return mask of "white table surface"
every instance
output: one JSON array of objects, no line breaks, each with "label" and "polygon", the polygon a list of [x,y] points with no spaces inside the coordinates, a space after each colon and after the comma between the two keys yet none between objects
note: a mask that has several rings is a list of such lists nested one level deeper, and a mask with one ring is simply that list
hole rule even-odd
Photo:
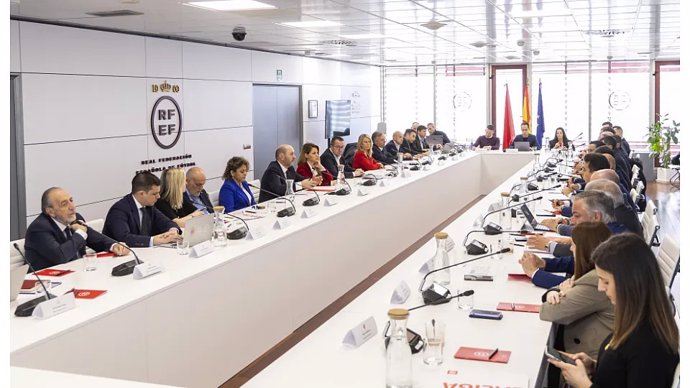
[{"label": "white table surface", "polygon": [[[417,271],[435,253],[435,241],[431,240],[302,341],[244,385],[250,387],[292,386],[307,387],[385,387],[385,347],[381,334],[388,319],[387,310],[398,306],[411,307],[424,304],[418,288],[423,275]],[[543,353],[551,332],[551,323],[541,321],[536,313],[503,312],[504,318],[499,321],[468,318],[468,312],[459,309],[455,300],[447,304],[426,307],[410,312],[408,328],[424,336],[424,323],[433,319],[447,323],[443,365],[435,367],[424,365],[421,352],[412,356],[415,387],[444,387],[443,383],[472,384],[466,386],[507,386],[516,387],[533,386],[542,377]],[[508,280],[507,273],[523,273],[517,261],[524,248],[515,247],[515,251],[500,258],[488,258],[451,269],[451,290],[453,294],[469,289],[474,289],[474,307],[480,309],[495,310],[499,302],[540,304],[543,290],[527,282]],[[478,216],[485,212],[490,204],[499,200],[501,191],[506,191],[525,174],[526,166],[444,229],[459,247]],[[508,350],[512,352],[509,363],[503,364],[454,359],[453,355],[460,346]],[[341,343],[348,330],[356,326],[370,316],[375,317],[379,334],[355,350]],[[494,278],[493,282],[473,282],[463,280],[463,275],[475,267],[488,267]],[[412,289],[411,297],[402,305],[391,305],[390,300],[392,292],[401,281],[405,281]],[[496,247],[500,237],[474,234],[470,237]],[[456,257],[456,262],[474,257],[463,252]],[[498,214],[486,220],[498,223]],[[543,202],[536,209],[545,208],[550,204]],[[447,371],[458,371],[457,375],[449,375]]]},{"label": "white table surface", "polygon": [[10,367],[10,388],[61,387],[87,387],[110,388],[171,388],[174,386],[166,385],[151,384],[127,380],[120,380],[101,377],[88,376],[43,370],[15,367]]},{"label": "white table surface", "polygon": [[[268,233],[257,241],[231,241],[227,246],[201,258],[180,256],[171,248],[147,248],[136,250],[141,259],[165,266],[164,272],[136,282],[130,277],[117,278],[110,276],[110,268],[133,257],[100,259],[97,271],[85,273],[80,260],[57,267],[76,269],[75,273],[55,279],[64,283],[54,292],[63,292],[72,288],[109,290],[105,295],[93,300],[78,300],[76,309],[44,321],[12,316],[17,301],[10,304],[10,340],[11,364],[17,366],[164,384],[206,387],[221,384],[426,233],[480,195],[484,186],[497,185],[534,158],[527,154],[504,154],[498,153],[466,154],[458,161],[446,161],[443,166],[434,165],[427,171],[413,171],[410,177],[390,179],[386,187],[360,187],[369,195],[357,196],[357,180],[353,181],[353,195],[336,198],[338,205],[327,207],[322,204],[312,208],[317,214],[311,218],[300,218],[303,210],[301,203],[308,195],[296,195],[297,215],[290,218],[291,225],[283,230],[270,230],[276,218],[272,213],[260,220],[248,221],[250,228],[265,227]],[[420,200],[424,203],[424,209],[414,209]],[[406,208],[409,216],[399,215]]]}]

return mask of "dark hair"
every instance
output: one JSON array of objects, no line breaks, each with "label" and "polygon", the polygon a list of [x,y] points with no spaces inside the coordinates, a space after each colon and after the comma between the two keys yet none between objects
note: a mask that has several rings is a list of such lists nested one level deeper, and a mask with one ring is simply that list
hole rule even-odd
[{"label": "dark hair", "polygon": [[331,138],[329,145],[329,147],[332,146],[335,141],[340,141],[344,142],[344,139],[340,136],[333,136],[335,137]]},{"label": "dark hair", "polygon": [[554,144],[558,141],[557,134],[558,130],[561,130],[563,134],[563,144],[566,145],[569,143],[565,130],[561,127],[557,127],[554,133],[554,137],[553,138]]},{"label": "dark hair", "polygon": [[614,135],[610,136],[614,139],[615,139],[616,143],[619,144],[622,142],[622,138],[618,135]]},{"label": "dark hair", "polygon": [[600,129],[600,134],[606,132],[613,134],[615,134],[615,131],[610,127],[604,127]]},{"label": "dark hair", "polygon": [[585,163],[587,163],[590,172],[592,173],[599,170],[608,169],[611,167],[607,159],[602,154],[598,153],[586,153],[583,159]]},{"label": "dark hair", "polygon": [[404,133],[404,136],[406,136],[411,133],[415,133],[416,135],[416,131],[411,129],[406,129]]},{"label": "dark hair", "polygon": [[494,126],[490,124],[489,123],[486,127],[486,129],[488,129],[494,131]]},{"label": "dark hair", "polygon": [[592,258],[597,268],[611,274],[614,278],[616,299],[614,307],[614,321],[613,334],[609,344],[614,350],[620,346],[642,325],[649,324],[657,339],[673,354],[679,354],[679,331],[673,316],[667,292],[667,288],[664,283],[659,266],[653,252],[645,241],[638,236],[631,233],[624,233],[610,238],[596,249],[593,253]]},{"label": "dark hair", "polygon": [[606,121],[601,124],[603,128],[605,126],[611,127],[612,125],[613,124],[609,121]]},{"label": "dark hair", "polygon": [[49,199],[50,195],[53,191],[61,189],[58,187],[51,187],[46,190],[43,193],[41,197],[41,212],[45,214],[45,209],[52,206],[50,203]]},{"label": "dark hair", "polygon": [[133,194],[139,191],[149,192],[153,186],[160,186],[160,179],[152,173],[148,172],[142,172],[135,175],[131,182],[131,193]]},{"label": "dark hair", "polygon": [[615,154],[614,154],[612,149],[604,145],[601,145],[595,149],[595,153],[600,154],[608,154],[615,157]]},{"label": "dark hair", "polygon": [[529,123],[525,121],[522,121],[521,123],[521,127],[523,125],[527,125],[529,128]]},{"label": "dark hair", "polygon": [[313,143],[306,143],[302,146],[298,161],[298,164],[305,163],[306,161],[306,155],[307,155],[315,148],[316,148],[318,153],[319,149],[318,145],[317,145]]},{"label": "dark hair", "polygon": [[599,140],[592,140],[594,141],[590,141],[589,144],[593,144],[597,147],[599,147],[603,145],[603,143]]},{"label": "dark hair", "polygon": [[423,125],[419,125],[416,129],[418,131],[422,130],[426,130],[427,128],[427,127]]},{"label": "dark hair", "polygon": [[615,136],[607,136],[601,139],[601,141],[606,145],[610,146],[615,149],[618,142],[617,141],[614,137]]},{"label": "dark hair", "polygon": [[611,232],[605,224],[601,222],[583,222],[577,224],[573,229],[571,235],[573,242],[576,246],[575,257],[575,262],[573,280],[576,280],[593,269],[595,268],[594,263],[591,259],[592,253],[597,247],[611,236]]},{"label": "dark hair", "polygon": [[232,172],[237,170],[243,166],[246,166],[249,170],[249,164],[248,160],[242,157],[236,156],[228,160],[225,170],[222,177],[225,180],[232,179]]}]

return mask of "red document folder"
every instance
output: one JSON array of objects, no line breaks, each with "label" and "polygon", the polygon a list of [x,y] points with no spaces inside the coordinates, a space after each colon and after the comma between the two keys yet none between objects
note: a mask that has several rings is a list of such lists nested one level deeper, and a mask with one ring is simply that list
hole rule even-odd
[{"label": "red document folder", "polygon": [[469,347],[460,347],[453,357],[459,359],[463,359],[481,361],[501,363],[508,363],[512,351],[499,350],[495,352],[496,349],[475,348]]},{"label": "red document folder", "polygon": [[497,305],[497,310],[522,312],[539,313],[541,305],[535,304],[513,303],[502,302]]}]

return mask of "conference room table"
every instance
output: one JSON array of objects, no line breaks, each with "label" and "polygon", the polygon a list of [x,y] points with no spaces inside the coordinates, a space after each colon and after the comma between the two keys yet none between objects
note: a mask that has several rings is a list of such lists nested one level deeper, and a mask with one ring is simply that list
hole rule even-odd
[{"label": "conference room table", "polygon": [[[249,381],[245,387],[289,386],[294,387],[385,387],[386,355],[383,331],[388,320],[387,311],[392,308],[408,308],[424,304],[419,288],[423,275],[419,269],[435,255],[436,245],[433,238],[317,329]],[[423,351],[413,355],[414,387],[541,387],[546,367],[544,350],[551,337],[553,324],[539,320],[539,313],[504,311],[502,320],[492,320],[469,318],[469,310],[460,310],[456,299],[444,304],[427,306],[410,312],[407,327],[425,338],[425,324],[433,319],[446,325],[445,341],[442,365],[430,366],[423,363]],[[513,252],[485,258],[451,269],[451,284],[448,288],[453,295],[469,290],[474,290],[474,309],[495,310],[500,302],[519,304],[541,304],[541,297],[545,290],[534,286],[529,279],[514,275],[523,273],[518,261],[526,248],[510,244],[514,237],[508,234],[490,235],[478,233],[470,235],[468,242],[476,239],[490,246],[493,251],[499,251],[499,239],[503,239],[503,246],[513,246]],[[487,210],[491,204],[499,201],[501,192],[510,190],[512,185],[519,182],[520,176],[527,175],[530,166],[525,166],[444,229],[455,244],[450,261],[454,263],[478,257],[466,254],[462,242],[469,231],[479,229],[475,223]],[[486,362],[453,358],[460,346],[512,352],[507,363]],[[376,321],[377,334],[358,347],[344,344],[343,340],[350,329],[355,329],[371,317]],[[412,289],[409,298],[402,304],[391,303],[391,296],[402,281]],[[464,275],[473,271],[493,275],[493,281],[464,281]],[[560,197],[560,194],[543,192],[533,196],[546,196],[535,207],[539,214],[551,207],[546,197]],[[525,219],[519,216],[512,220],[512,230],[519,230]],[[500,222],[496,214],[488,216],[486,222]],[[425,288],[432,282],[427,279]],[[549,255],[538,253],[542,258]]]},{"label": "conference room table", "polygon": [[135,250],[141,259],[165,267],[162,272],[141,280],[110,276],[112,266],[131,260],[133,256],[99,259],[97,271],[86,272],[80,259],[57,267],[75,272],[52,280],[62,282],[53,292],[62,293],[73,288],[108,291],[96,299],[76,301],[76,308],[46,320],[13,317],[17,301],[10,304],[10,359],[13,366],[178,386],[207,387],[220,385],[375,271],[478,197],[488,193],[524,166],[536,160],[532,153],[470,152],[455,160],[437,161],[426,170],[411,171],[410,176],[385,179],[370,187],[360,186],[361,179],[351,180],[352,194],[344,197],[329,196],[335,204],[326,207],[324,196],[318,206],[305,209],[300,203],[314,193],[298,193],[295,197],[296,215],[277,223],[276,214],[264,211],[263,218],[247,221],[255,239],[229,241],[228,245],[202,257],[179,256],[174,249],[161,247]]}]

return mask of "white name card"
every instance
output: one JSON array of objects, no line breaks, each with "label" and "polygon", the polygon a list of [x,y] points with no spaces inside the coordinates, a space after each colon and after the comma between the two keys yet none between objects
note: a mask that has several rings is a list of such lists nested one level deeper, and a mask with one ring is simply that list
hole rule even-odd
[{"label": "white name card", "polygon": [[356,326],[349,330],[343,340],[343,344],[347,346],[357,348],[368,340],[375,336],[377,333],[377,327],[373,315]]},{"label": "white name card", "polygon": [[434,258],[433,257],[428,260],[420,267],[419,272],[423,274],[425,274],[429,272],[433,267],[433,260]]},{"label": "white name card", "polygon": [[279,230],[284,229],[290,226],[291,224],[290,220],[289,220],[286,218],[278,218],[274,224],[273,229]]},{"label": "white name card", "polygon": [[257,240],[265,236],[266,234],[266,229],[262,226],[258,226],[249,230],[248,234],[247,235],[247,240]]},{"label": "white name card", "polygon": [[454,161],[456,161],[460,159],[460,155],[458,154],[454,154],[456,155],[453,155],[451,159]]},{"label": "white name card", "polygon": [[64,295],[58,296],[40,303],[34,309],[31,316],[41,319],[46,319],[70,310],[75,308],[75,297],[73,292],[70,292]]},{"label": "white name card", "polygon": [[302,213],[301,217],[304,218],[311,218],[319,213],[314,209],[310,208],[305,208]]},{"label": "white name card", "polygon": [[402,178],[407,178],[411,176],[412,175],[409,169],[404,169],[401,175]]},{"label": "white name card", "polygon": [[211,242],[211,241],[208,240],[193,246],[191,249],[191,257],[201,257],[212,252],[213,252],[214,248]]},{"label": "white name card", "polygon": [[424,165],[422,170],[425,171],[427,171],[431,169],[430,164],[425,164],[427,165]]},{"label": "white name card", "polygon": [[338,203],[337,199],[332,196],[327,196],[324,202],[326,207],[334,206],[334,205],[338,204]]},{"label": "white name card", "polygon": [[368,192],[361,188],[359,188],[358,191],[357,195],[360,196],[365,196],[369,194]]},{"label": "white name card", "polygon": [[385,179],[381,179],[379,185],[379,186],[384,187],[388,187],[390,184],[389,180]]},{"label": "white name card", "polygon": [[411,291],[410,287],[405,281],[401,281],[394,291],[391,297],[391,304],[402,304],[406,302],[410,295]]},{"label": "white name card", "polygon": [[150,261],[135,266],[133,273],[133,277],[135,280],[139,280],[155,274],[160,272],[164,269],[162,266],[155,264]]}]

